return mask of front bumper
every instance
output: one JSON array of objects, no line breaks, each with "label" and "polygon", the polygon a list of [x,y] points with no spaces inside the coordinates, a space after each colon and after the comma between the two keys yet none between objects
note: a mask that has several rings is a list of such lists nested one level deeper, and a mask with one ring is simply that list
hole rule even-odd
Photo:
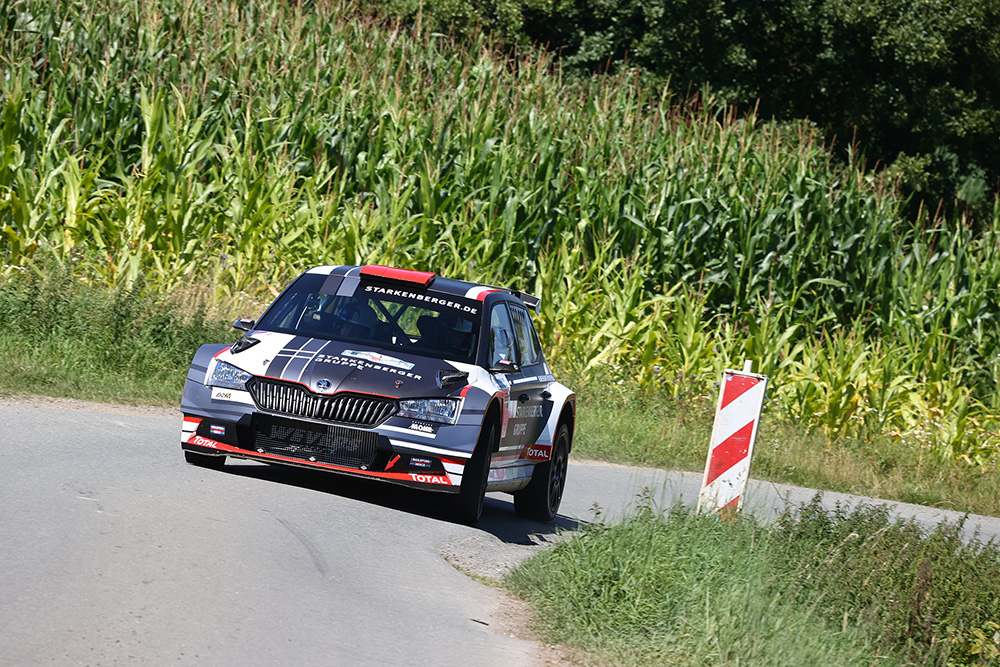
[{"label": "front bumper", "polygon": [[361,427],[327,422],[259,410],[247,392],[213,389],[188,380],[181,408],[183,415],[181,445],[183,450],[209,455],[218,455],[291,465],[378,479],[419,488],[453,493],[458,491],[467,460],[470,456],[480,428],[473,415],[465,415],[464,423],[448,426],[421,423],[408,418],[392,417],[375,427]]},{"label": "front bumper", "polygon": [[378,479],[419,488],[448,492],[458,492],[466,459],[408,451],[391,443],[387,437],[359,430],[330,425],[317,428],[311,424],[261,415],[251,419],[250,434],[242,440],[250,439],[251,444],[225,442],[229,437],[214,432],[247,430],[238,424],[221,423],[217,420],[185,415],[182,428],[181,445],[183,450],[209,455],[222,455],[271,463],[278,463]]}]

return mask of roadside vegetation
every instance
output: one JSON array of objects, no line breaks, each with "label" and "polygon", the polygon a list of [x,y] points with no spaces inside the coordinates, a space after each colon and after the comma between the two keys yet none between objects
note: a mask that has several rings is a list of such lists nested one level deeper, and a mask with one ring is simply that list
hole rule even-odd
[{"label": "roadside vegetation", "polygon": [[[525,47],[513,54],[475,30],[460,42],[442,33],[368,13],[350,0],[228,2],[15,0],[0,4],[0,349],[2,394],[35,393],[176,406],[190,358],[201,342],[236,339],[228,324],[237,316],[256,317],[289,279],[310,265],[383,263],[517,287],[544,298],[537,321],[548,356],[581,397],[575,456],[701,471],[721,373],[748,360],[771,379],[754,462],[755,477],[1000,516],[1000,200],[979,199],[973,225],[960,207],[921,207],[905,197],[894,174],[866,172],[859,154],[837,161],[815,124],[791,119],[775,123],[734,107],[707,88],[684,98],[626,69],[607,76],[565,76],[555,55]],[[908,652],[876,634],[843,632],[845,657],[857,648]],[[834,621],[810,612],[791,625],[853,628],[861,606],[842,609]],[[963,637],[999,619],[984,606],[985,614],[934,637]],[[634,527],[656,537],[660,521],[640,512]],[[620,529],[601,525],[585,532],[584,545]],[[754,535],[782,535],[752,524],[731,524]],[[670,515],[692,532],[704,519]]]},{"label": "roadside vegetation", "polygon": [[[600,393],[600,404],[667,400],[680,419],[695,419],[712,403],[721,372],[748,359],[771,379],[766,424],[801,427],[832,464],[858,459],[874,474],[850,486],[898,495],[880,484],[895,473],[938,488],[942,502],[960,502],[950,491],[974,478],[994,492],[1000,425],[1000,202],[973,229],[959,216],[910,215],[894,184],[833,160],[817,129],[807,122],[769,122],[734,111],[705,92],[684,105],[630,75],[563,79],[558,61],[541,50],[504,54],[481,32],[461,41],[365,13],[348,0],[295,4],[270,1],[205,5],[181,1],[88,4],[71,0],[21,0],[3,5],[0,133],[0,276],[9,284],[59,265],[79,284],[127,295],[140,283],[151,304],[175,303],[222,321],[258,313],[285,283],[307,265],[380,262],[519,287],[544,297],[538,323],[548,354],[579,387],[609,385],[620,393]],[[632,459],[650,459],[648,437],[629,443],[611,430],[580,451],[632,451]],[[804,483],[805,463],[774,466]]]},{"label": "roadside vegetation", "polygon": [[[235,341],[240,333],[229,326],[237,314],[257,318],[265,304],[238,294],[229,316],[206,309],[210,286],[181,287],[166,295],[158,293],[142,280],[114,288],[86,283],[76,267],[53,264],[18,271],[0,284],[0,356],[5,366],[0,378],[0,395],[41,394],[107,402],[178,407],[187,369],[196,348],[206,342]],[[848,437],[832,443],[826,435],[780,413],[770,401],[762,418],[752,469],[754,478],[921,504],[1000,517],[1000,473],[993,466],[956,465],[923,447],[903,447],[890,437],[867,441]],[[667,391],[656,387],[644,388],[610,367],[584,373],[558,356],[554,359],[558,376],[578,392],[581,406],[574,457],[697,472],[703,470],[718,393],[709,381],[704,394]]]},{"label": "roadside vegetation", "polygon": [[545,641],[578,647],[577,663],[588,665],[753,665],[757,666],[990,665],[1000,662],[1000,626],[993,619],[1000,618],[1000,585],[996,576],[1000,546],[962,538],[962,524],[942,524],[926,535],[913,525],[891,519],[884,507],[826,510],[816,501],[767,525],[744,515],[724,521],[678,506],[661,513],[649,496],[640,499],[636,512],[622,523],[606,524],[599,520],[583,528],[578,535],[518,567],[506,577],[506,585],[537,606],[536,630]]}]

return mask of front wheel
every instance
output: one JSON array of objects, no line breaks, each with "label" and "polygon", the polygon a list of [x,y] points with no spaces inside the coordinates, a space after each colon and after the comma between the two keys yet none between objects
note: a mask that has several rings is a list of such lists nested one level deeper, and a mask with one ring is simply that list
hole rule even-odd
[{"label": "front wheel", "polygon": [[570,445],[569,429],[566,424],[562,424],[557,433],[550,460],[535,466],[530,483],[522,490],[514,493],[515,510],[518,516],[542,522],[549,522],[554,519],[558,511],[565,486]]},{"label": "front wheel", "polygon": [[499,436],[497,421],[491,418],[483,428],[472,457],[467,462],[464,470],[456,507],[457,520],[470,525],[475,524],[480,519],[483,508],[490,464],[492,454],[496,447]]}]

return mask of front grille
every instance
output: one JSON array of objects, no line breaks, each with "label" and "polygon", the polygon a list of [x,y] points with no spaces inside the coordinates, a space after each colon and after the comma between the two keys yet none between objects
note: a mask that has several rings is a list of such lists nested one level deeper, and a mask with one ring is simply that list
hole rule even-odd
[{"label": "front grille", "polygon": [[275,417],[257,413],[252,420],[254,439],[253,449],[259,453],[273,454],[305,461],[326,463],[356,469],[369,469],[376,455],[378,437],[376,433],[337,426]]},{"label": "front grille", "polygon": [[396,404],[394,400],[359,394],[339,394],[332,396],[313,393],[301,385],[266,379],[256,378],[247,384],[247,388],[257,406],[262,410],[292,416],[364,427],[375,427],[387,419],[396,411]]}]

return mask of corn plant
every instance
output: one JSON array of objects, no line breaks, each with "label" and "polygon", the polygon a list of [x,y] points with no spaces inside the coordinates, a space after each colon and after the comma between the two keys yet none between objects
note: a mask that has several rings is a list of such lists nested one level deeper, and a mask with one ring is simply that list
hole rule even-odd
[{"label": "corn plant", "polygon": [[207,283],[213,308],[227,312],[238,301],[264,302],[304,266],[322,263],[391,263],[527,289],[545,297],[538,324],[554,356],[583,373],[615,366],[629,382],[676,396],[705,397],[720,370],[751,358],[772,377],[773,394],[785,409],[837,438],[912,433],[918,423],[936,424],[931,444],[952,459],[987,461],[994,450],[1000,376],[1000,243],[1000,203],[990,224],[974,233],[960,219],[908,218],[892,184],[836,164],[809,123],[774,123],[725,107],[704,90],[682,105],[670,91],[648,90],[626,72],[615,77],[564,80],[551,56],[540,53],[501,54],[483,34],[462,42],[370,15],[350,0],[221,2],[206,6],[188,1],[14,0],[0,29],[0,251],[6,273],[47,258],[74,264],[85,281],[126,288],[140,276],[163,294]]}]

